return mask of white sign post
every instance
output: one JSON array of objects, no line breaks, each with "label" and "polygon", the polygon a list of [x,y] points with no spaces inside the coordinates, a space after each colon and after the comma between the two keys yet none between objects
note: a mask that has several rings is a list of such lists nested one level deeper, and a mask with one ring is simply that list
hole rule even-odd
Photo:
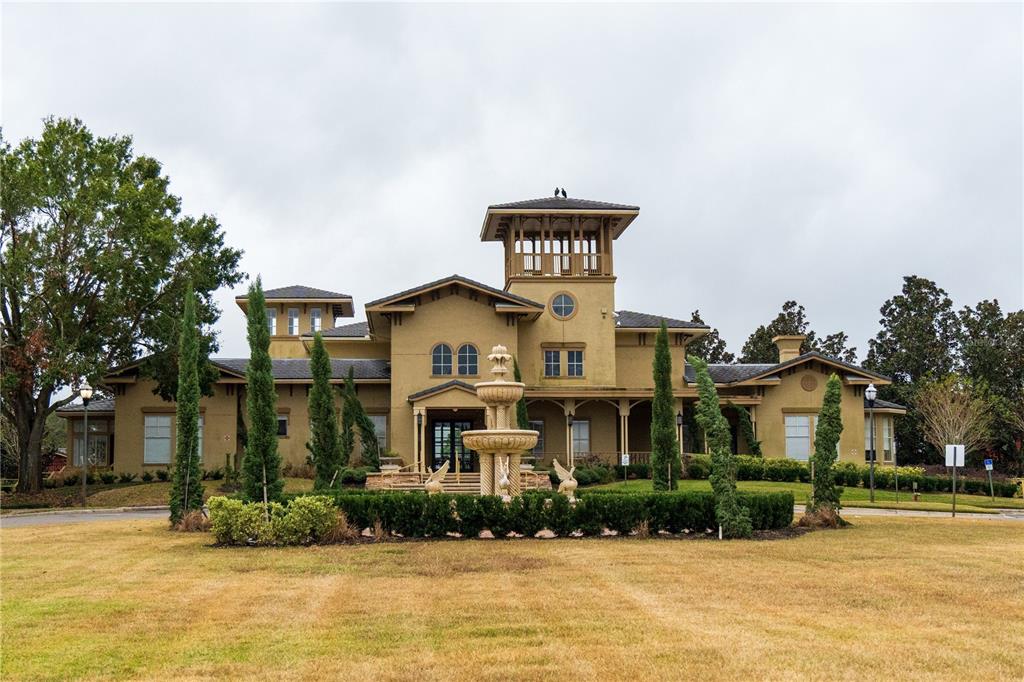
[{"label": "white sign post", "polygon": [[620,457],[621,463],[622,468],[623,466],[624,481],[624,485],[627,485],[628,473],[628,467],[630,464],[630,455],[627,453],[622,453]]},{"label": "white sign post", "polygon": [[987,474],[988,479],[990,486],[990,497],[994,503],[994,489],[992,479],[993,463],[993,459],[985,459],[984,464]]},{"label": "white sign post", "polygon": [[956,502],[957,484],[956,477],[957,467],[964,467],[965,453],[965,446],[962,444],[946,444],[945,451],[946,467],[952,467],[953,472],[952,475],[953,501],[952,506],[952,516],[955,517],[956,513]]}]

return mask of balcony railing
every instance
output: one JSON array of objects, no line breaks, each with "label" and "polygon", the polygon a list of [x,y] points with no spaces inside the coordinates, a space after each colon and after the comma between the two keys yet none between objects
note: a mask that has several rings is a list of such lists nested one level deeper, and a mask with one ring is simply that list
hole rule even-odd
[{"label": "balcony railing", "polygon": [[605,261],[602,254],[516,254],[513,264],[513,270],[510,274],[514,276],[590,276],[611,274],[604,269]]}]

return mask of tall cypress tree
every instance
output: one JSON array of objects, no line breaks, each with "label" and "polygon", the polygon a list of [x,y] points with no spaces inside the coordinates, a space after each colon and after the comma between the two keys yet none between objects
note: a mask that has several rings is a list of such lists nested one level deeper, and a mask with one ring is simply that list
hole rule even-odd
[{"label": "tall cypress tree", "polygon": [[380,468],[380,458],[379,445],[374,425],[369,419],[357,395],[353,374],[351,367],[346,380],[344,409],[346,416],[345,421],[356,428],[359,434],[361,449],[361,465],[377,470]]},{"label": "tall cypress tree", "polygon": [[736,462],[731,450],[731,438],[728,423],[721,412],[718,395],[705,363],[702,359],[691,356],[687,359],[696,371],[699,400],[697,406],[696,419],[705,433],[712,460],[712,469],[709,477],[715,497],[716,518],[722,529],[723,536],[731,538],[748,537],[752,534],[752,525],[748,510],[739,504],[736,489]]},{"label": "tall cypress tree", "polygon": [[651,463],[653,486],[654,490],[675,490],[681,471],[681,461],[679,455],[679,445],[676,432],[672,386],[672,371],[667,328],[663,321],[656,337],[653,366],[654,392],[650,432],[651,448]]},{"label": "tall cypress tree", "polygon": [[349,409],[350,400],[349,396],[355,389],[353,369],[350,365],[344,384],[341,388],[342,404],[342,415],[339,439],[339,463],[342,468],[349,466],[354,448],[354,410]]},{"label": "tall cypress tree", "polygon": [[247,388],[247,410],[249,421],[246,445],[241,474],[243,495],[250,501],[275,501],[279,499],[283,490],[283,481],[280,474],[281,460],[277,447],[276,391],[273,380],[271,359],[269,353],[269,332],[261,280],[258,276],[248,293],[247,330],[250,353],[246,374]]},{"label": "tall cypress tree", "polygon": [[[525,395],[516,402],[516,414],[517,428],[522,429],[529,429],[529,420],[526,400]],[[514,381],[522,383],[522,375],[516,358],[513,358],[514,368]]]},{"label": "tall cypress tree", "polygon": [[170,496],[170,519],[172,524],[176,524],[190,511],[203,509],[203,489],[200,462],[198,425],[200,392],[199,380],[200,364],[200,331],[197,323],[195,294],[190,286],[185,294],[178,353],[178,366],[176,432],[176,449],[172,484]]},{"label": "tall cypress tree", "polygon": [[314,339],[310,362],[313,383],[309,392],[308,406],[310,425],[311,441],[306,444],[315,470],[315,478],[314,487],[318,489],[327,488],[337,479],[340,466],[340,444],[338,434],[338,425],[334,398],[335,394],[330,384],[331,376],[331,364],[321,334],[316,332]]},{"label": "tall cypress tree", "polygon": [[813,488],[813,496],[807,508],[809,514],[820,510],[838,513],[840,501],[840,492],[836,486],[833,466],[837,457],[837,447],[843,427],[841,416],[841,382],[836,374],[832,374],[827,382],[821,410],[818,417],[815,433],[814,467],[812,484]]}]

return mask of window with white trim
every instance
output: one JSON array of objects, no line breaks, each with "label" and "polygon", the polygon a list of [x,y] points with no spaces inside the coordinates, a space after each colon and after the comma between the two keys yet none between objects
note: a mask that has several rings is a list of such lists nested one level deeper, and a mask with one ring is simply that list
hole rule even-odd
[{"label": "window with white trim", "polygon": [[169,464],[171,460],[171,445],[172,415],[144,415],[144,464]]},{"label": "window with white trim", "polygon": [[288,435],[289,418],[287,414],[277,414],[277,433],[278,437],[287,437]]},{"label": "window with white trim", "polygon": [[[107,466],[109,462],[109,436],[107,432],[107,420],[100,418],[89,420],[89,465],[94,466]],[[74,435],[73,444],[73,466],[81,466],[83,454],[85,447],[84,420],[78,419],[73,422]]]},{"label": "window with white trim", "polygon": [[288,308],[288,335],[298,335],[299,331],[299,321],[300,313],[298,308]]},{"label": "window with white trim", "polygon": [[785,415],[786,457],[806,462],[810,455],[811,433],[811,415]]},{"label": "window with white trim", "polygon": [[574,455],[590,452],[590,419],[574,419],[572,426],[572,442]]},{"label": "window with white trim", "polygon": [[894,449],[893,444],[892,421],[890,417],[883,417],[882,424],[883,461],[892,463]]},{"label": "window with white trim", "polygon": [[544,350],[544,375],[547,377],[557,377],[561,375],[560,364],[560,350]]},{"label": "window with white trim", "polygon": [[269,334],[272,336],[276,335],[276,312],[277,312],[275,308],[265,308],[265,314],[267,319],[268,329]]},{"label": "window with white trim", "polygon": [[452,351],[450,346],[442,343],[435,346],[432,350],[431,356],[432,360],[432,375],[452,375]]},{"label": "window with white trim", "polygon": [[542,420],[530,420],[528,429],[537,431],[539,435],[535,447],[531,450],[532,454],[539,457],[543,456],[545,449],[545,433],[544,426],[545,422]]},{"label": "window with white trim", "polygon": [[567,368],[568,376],[576,377],[580,377],[584,376],[584,371],[583,350],[569,350],[567,353]]},{"label": "window with white trim", "polygon": [[322,327],[322,311],[320,307],[312,307],[310,310],[310,332],[315,333],[321,331]]},{"label": "window with white trim", "polygon": [[478,375],[478,352],[475,346],[471,344],[464,344],[458,348],[458,375]]},{"label": "window with white trim", "polygon": [[369,420],[373,425],[375,434],[380,452],[385,452],[387,449],[387,415],[367,415]]}]

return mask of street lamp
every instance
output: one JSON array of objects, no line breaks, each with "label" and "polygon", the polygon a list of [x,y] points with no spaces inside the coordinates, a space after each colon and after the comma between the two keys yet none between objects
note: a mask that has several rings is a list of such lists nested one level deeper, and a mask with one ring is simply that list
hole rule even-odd
[{"label": "street lamp", "polygon": [[869,464],[870,501],[874,504],[875,498],[874,478],[875,460],[875,421],[873,415],[874,406],[877,395],[877,390],[872,382],[865,391],[865,397],[868,403],[869,421],[869,437],[870,441],[869,452],[870,459]]},{"label": "street lamp", "polygon": [[86,507],[89,442],[88,406],[93,396],[93,389],[87,381],[80,387],[79,394],[83,402],[84,410],[84,450],[81,457],[82,467],[82,506]]},{"label": "street lamp", "polygon": [[568,435],[568,465],[570,469],[574,466],[573,437],[573,432],[572,430],[574,418],[573,412],[567,415]]}]

